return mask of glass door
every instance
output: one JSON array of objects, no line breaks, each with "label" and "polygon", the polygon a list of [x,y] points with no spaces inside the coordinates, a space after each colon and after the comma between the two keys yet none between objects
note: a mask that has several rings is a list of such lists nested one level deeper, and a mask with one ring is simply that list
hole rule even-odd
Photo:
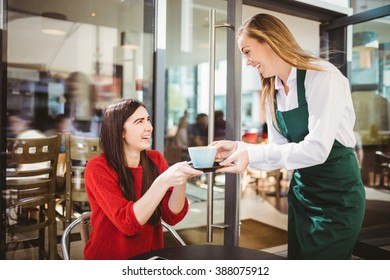
[{"label": "glass door", "polygon": [[[350,83],[356,118],[354,130],[357,137],[357,143],[355,149],[360,165],[362,177],[366,192],[366,216],[354,250],[354,255],[364,259],[389,259],[388,225],[386,217],[381,215],[387,211],[390,186],[389,182],[390,146],[390,117],[389,88],[390,84],[389,73],[389,49],[390,35],[388,31],[390,22],[390,5],[386,2],[365,1],[363,6],[360,1],[351,1],[351,5],[356,13],[355,15],[331,22],[332,29],[328,33],[337,33],[348,28],[348,36],[351,40],[348,51],[349,63],[348,76]],[[370,218],[372,209],[375,209],[374,219]]]},{"label": "glass door", "polygon": [[[144,101],[149,110],[152,111],[153,93],[153,72],[154,15],[154,1],[134,0],[123,0],[119,1],[105,0],[84,1],[44,0],[25,1],[21,0],[7,0],[6,23],[7,37],[2,50],[6,63],[6,78],[2,90],[2,118],[2,142],[7,137],[18,137],[22,133],[32,135],[51,135],[58,132],[69,131],[78,135],[98,137],[102,114],[110,103],[119,98],[124,97],[136,98]],[[37,255],[35,243],[23,242],[26,236],[2,236],[2,241],[6,239],[5,259],[36,259]],[[7,210],[1,224],[24,222],[32,224],[37,217],[37,211],[19,210],[12,218]],[[85,210],[84,205],[80,205],[80,210]],[[2,158],[2,170],[5,162]],[[1,184],[3,192],[5,184]]]},{"label": "glass door", "polygon": [[[167,18],[166,75],[167,101],[166,133],[165,148],[174,147],[183,148],[177,153],[171,153],[170,149],[166,149],[168,159],[170,163],[188,159],[187,147],[197,145],[207,145],[208,137],[207,131],[209,116],[209,78],[210,72],[209,31],[210,27],[209,20],[209,9],[216,9],[216,23],[227,23],[227,1],[214,1],[210,5],[207,1],[189,0],[168,0]],[[223,121],[226,110],[226,30],[221,29],[216,32],[215,71],[216,80],[215,87],[215,108]],[[223,124],[221,130],[217,132],[217,138],[224,137]],[[190,133],[180,133],[185,129]]]},{"label": "glass door", "polygon": [[385,156],[389,156],[390,132],[390,114],[389,110],[390,90],[390,68],[389,63],[390,59],[390,37],[387,31],[390,21],[390,17],[386,16],[381,18],[362,23],[352,25],[353,35],[352,60],[351,69],[351,77],[352,95],[357,118],[355,130],[359,140],[359,150],[363,179],[366,186],[390,189],[387,167],[384,168],[380,165],[385,165],[388,160]]},{"label": "glass door", "polygon": [[[179,0],[167,0],[166,58],[165,81],[166,94],[164,154],[170,165],[180,161],[190,161],[187,148],[191,146],[203,146],[208,144],[211,139],[225,139],[226,117],[227,51],[227,28],[216,28],[214,45],[215,51],[215,67],[210,66],[210,29],[212,25],[210,21],[210,9],[215,10],[215,25],[222,25],[227,23],[227,14],[228,5],[227,1]],[[204,226],[210,217],[207,213],[208,206],[209,184],[211,184],[213,198],[213,213],[211,219],[213,223],[223,223],[224,219],[225,174],[204,173],[204,175],[191,179],[187,187],[187,193],[190,203],[189,215],[177,226],[180,228]],[[210,75],[215,75],[215,87],[211,86],[214,91],[215,98],[210,99]],[[222,243],[224,239],[213,240],[214,243]],[[204,242],[206,242],[206,232],[204,232]]]},{"label": "glass door", "polygon": [[[352,25],[353,41],[351,71],[352,96],[356,115],[355,131],[358,141],[356,149],[360,164],[363,181],[366,188],[366,214],[362,230],[354,254],[364,259],[389,259],[390,253],[388,235],[389,229],[388,220],[381,213],[386,213],[389,202],[390,182],[390,82],[390,35],[388,31],[390,22],[390,6],[387,6],[387,15],[364,22]],[[375,210],[375,219],[369,219],[373,206]]]}]

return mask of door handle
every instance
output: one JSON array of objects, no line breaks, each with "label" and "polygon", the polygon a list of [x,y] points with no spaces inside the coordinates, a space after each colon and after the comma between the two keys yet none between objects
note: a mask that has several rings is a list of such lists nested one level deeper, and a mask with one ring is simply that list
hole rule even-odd
[{"label": "door handle", "polygon": [[[232,28],[233,26],[229,24],[216,25],[215,15],[217,10],[211,8],[209,11],[209,71],[209,110],[208,117],[209,121],[208,128],[208,143],[210,144],[214,139],[214,114],[215,110],[214,106],[215,96],[215,60],[216,38],[216,29],[223,27]],[[213,182],[213,177],[212,173],[207,173],[207,182],[208,186],[207,193],[207,242],[213,242]]]}]

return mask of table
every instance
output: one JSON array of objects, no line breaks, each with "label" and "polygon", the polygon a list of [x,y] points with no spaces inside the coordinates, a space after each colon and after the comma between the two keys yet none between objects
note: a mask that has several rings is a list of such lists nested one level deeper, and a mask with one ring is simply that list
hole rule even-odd
[{"label": "table", "polygon": [[156,256],[166,259],[177,260],[285,260],[285,258],[274,254],[253,249],[223,245],[186,245],[188,246],[176,247],[171,247],[153,251],[142,254],[134,257],[133,260],[142,260],[149,259]]}]

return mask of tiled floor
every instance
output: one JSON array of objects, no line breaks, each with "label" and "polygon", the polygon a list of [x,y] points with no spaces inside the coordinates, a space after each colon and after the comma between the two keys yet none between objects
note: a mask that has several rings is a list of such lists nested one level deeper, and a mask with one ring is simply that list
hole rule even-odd
[{"label": "tiled floor", "polygon": [[[253,219],[282,229],[287,230],[287,215],[273,206],[264,196],[256,194],[255,190],[251,186],[244,191],[240,204],[240,215],[241,219]],[[187,215],[182,222],[175,226],[175,229],[179,229],[206,225],[206,217],[207,201],[198,201],[191,203],[189,211]],[[366,188],[366,193],[367,199],[372,199],[390,201],[390,192],[371,188]],[[214,203],[214,223],[222,223],[224,215],[224,199],[217,199]],[[78,260],[83,259],[83,246],[80,240],[77,242],[72,242],[70,255],[72,259]],[[9,258],[22,259],[32,259],[34,249],[28,249],[9,255]],[[266,249],[266,251],[285,256],[287,251],[287,244],[280,246]],[[58,222],[58,234],[61,234],[62,230],[62,224]],[[219,189],[216,187],[215,192],[222,191],[220,198],[223,197],[223,189]],[[59,253],[62,254],[61,248],[59,244],[58,249]]]}]

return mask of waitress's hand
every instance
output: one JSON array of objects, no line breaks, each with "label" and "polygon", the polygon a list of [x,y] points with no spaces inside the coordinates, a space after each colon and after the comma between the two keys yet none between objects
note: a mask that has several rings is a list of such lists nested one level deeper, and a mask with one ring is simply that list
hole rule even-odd
[{"label": "waitress's hand", "polygon": [[233,141],[226,140],[223,140],[219,141],[215,141],[209,144],[209,146],[215,146],[217,150],[216,156],[216,160],[223,160],[230,156],[232,153],[236,151],[237,147],[237,142]]},{"label": "waitress's hand", "polygon": [[220,163],[220,165],[224,167],[216,169],[216,173],[223,173],[221,172],[230,173],[243,173],[246,169],[249,163],[249,158],[248,151],[246,149],[240,150],[236,151]]}]

